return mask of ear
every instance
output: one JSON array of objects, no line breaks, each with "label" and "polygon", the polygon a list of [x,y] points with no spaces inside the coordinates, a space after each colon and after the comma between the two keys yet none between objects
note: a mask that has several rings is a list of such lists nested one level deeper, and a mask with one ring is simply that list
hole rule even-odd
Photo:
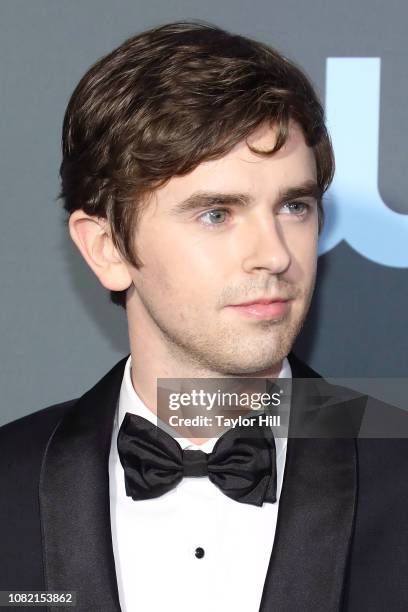
[{"label": "ear", "polygon": [[117,291],[127,290],[132,282],[132,278],[129,272],[128,267],[114,245],[111,238],[111,234],[107,220],[103,218],[88,215],[81,209],[73,212],[69,219],[69,231],[72,239],[78,248],[82,255],[101,283],[106,289]]}]

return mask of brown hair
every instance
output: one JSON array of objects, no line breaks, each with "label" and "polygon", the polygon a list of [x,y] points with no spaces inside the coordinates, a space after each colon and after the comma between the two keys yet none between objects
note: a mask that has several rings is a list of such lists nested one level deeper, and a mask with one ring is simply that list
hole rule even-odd
[{"label": "brown hair", "polygon": [[[333,179],[334,159],[331,143],[325,126],[323,109],[309,80],[297,66],[269,46],[205,23],[179,22],[151,29],[129,39],[90,68],[73,92],[66,111],[63,128],[63,158],[60,170],[65,211],[69,213],[81,208],[88,214],[107,219],[115,246],[126,260],[137,268],[143,264],[133,249],[134,233],[138,219],[149,194],[172,177],[190,172],[200,163],[224,155],[265,121],[277,126],[277,140],[274,149],[265,154],[272,154],[283,145],[287,137],[289,119],[295,120],[302,128],[307,144],[313,148],[316,160],[318,184],[323,195]],[[111,291],[111,301],[125,307],[126,291]],[[319,232],[323,224],[323,206],[319,200]]]}]

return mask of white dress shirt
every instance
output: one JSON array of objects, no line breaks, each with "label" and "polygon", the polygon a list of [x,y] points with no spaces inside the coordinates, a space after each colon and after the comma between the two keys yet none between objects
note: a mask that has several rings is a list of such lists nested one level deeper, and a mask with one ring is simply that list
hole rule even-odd
[{"label": "white dress shirt", "polygon": [[[236,612],[258,612],[267,570],[274,540],[286,455],[287,437],[275,437],[277,468],[277,503],[264,503],[261,507],[235,501],[223,494],[207,477],[185,478],[172,490],[158,498],[136,501],[126,495],[123,470],[117,450],[117,435],[126,412],[137,414],[157,425],[157,417],[143,403],[135,391],[131,378],[131,356],[128,357],[125,369],[114,423],[109,461],[110,502],[112,539],[121,608],[123,612],[157,612],[162,609],[171,612],[214,612],[232,610]],[[182,448],[200,449],[211,453],[216,437],[199,446],[183,438],[176,438]],[[285,358],[279,377],[291,379],[292,375],[289,363]],[[204,556],[198,558],[195,553],[197,548],[204,549]]]}]

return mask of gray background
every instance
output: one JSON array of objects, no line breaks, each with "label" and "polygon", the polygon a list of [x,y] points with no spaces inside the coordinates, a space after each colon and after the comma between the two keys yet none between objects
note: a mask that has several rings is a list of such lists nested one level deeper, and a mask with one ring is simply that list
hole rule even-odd
[{"label": "gray background", "polygon": [[[303,1],[191,0],[161,0],[157,2],[97,0],[0,0],[0,172],[1,218],[0,265],[2,305],[0,313],[1,348],[0,375],[1,394],[0,425],[53,403],[80,396],[129,351],[125,311],[109,302],[108,296],[76,250],[67,233],[61,202],[56,200],[59,191],[60,135],[63,115],[68,98],[83,73],[96,59],[121,43],[124,38],[152,26],[181,19],[202,19],[271,44],[302,65],[323,95],[325,84],[325,61],[328,56],[382,57],[379,189],[383,199],[392,210],[408,214],[406,147],[408,132],[408,79],[406,33],[408,6],[407,2],[363,0],[356,2],[332,0]],[[380,266],[359,255],[344,242],[318,260],[320,274],[308,321],[295,346],[297,354],[323,375],[343,377],[406,377],[408,270]]]}]

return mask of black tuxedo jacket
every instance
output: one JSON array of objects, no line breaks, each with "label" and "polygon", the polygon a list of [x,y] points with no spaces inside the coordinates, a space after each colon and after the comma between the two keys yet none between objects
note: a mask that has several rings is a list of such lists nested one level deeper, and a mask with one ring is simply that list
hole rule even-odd
[{"label": "black tuxedo jacket", "polygon": [[[340,404],[341,415],[348,414],[344,437],[326,438],[289,437],[283,487],[281,495],[275,539],[263,591],[260,610],[279,612],[386,612],[408,611],[408,440],[403,438],[383,439],[358,438],[349,432],[359,429],[367,396]],[[0,427],[0,590],[74,590],[77,594],[76,610],[80,612],[120,612],[111,535],[108,469],[108,461],[113,420],[126,361],[125,356],[90,390],[78,399],[49,407]],[[289,359],[294,378],[314,378],[320,382],[317,396],[321,398],[312,412],[324,419],[334,408],[325,406],[325,384],[329,394],[331,385],[291,353]],[[299,408],[295,384],[291,410],[291,426]],[[60,611],[52,606],[41,610]]]}]

